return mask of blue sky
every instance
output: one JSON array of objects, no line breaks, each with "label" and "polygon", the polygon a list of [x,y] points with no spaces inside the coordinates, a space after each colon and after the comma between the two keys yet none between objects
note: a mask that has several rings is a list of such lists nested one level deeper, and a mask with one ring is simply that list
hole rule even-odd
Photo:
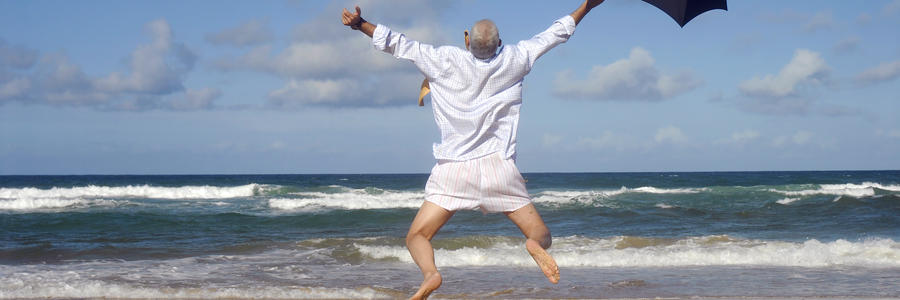
[{"label": "blue sky", "polygon": [[[440,138],[428,103],[425,108],[414,106],[421,77],[411,64],[372,50],[369,39],[340,25],[340,8],[360,4],[364,17],[425,42],[462,46],[462,32],[478,19],[491,18],[499,25],[501,38],[510,43],[531,37],[574,9],[579,1],[360,1],[0,1],[0,174],[184,174],[223,173],[427,173],[434,162],[430,146]],[[609,0],[594,10],[579,26],[572,38],[540,59],[526,81],[519,133],[518,164],[522,172],[562,172],[900,169],[900,0],[866,1],[730,1],[729,10],[704,13],[682,28],[656,8],[637,0]]]}]

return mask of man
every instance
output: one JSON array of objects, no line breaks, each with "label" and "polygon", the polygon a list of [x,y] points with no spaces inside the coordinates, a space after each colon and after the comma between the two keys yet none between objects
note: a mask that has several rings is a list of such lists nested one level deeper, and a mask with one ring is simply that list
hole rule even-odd
[{"label": "man", "polygon": [[556,21],[550,28],[528,40],[509,46],[502,46],[497,27],[492,21],[485,19],[475,23],[465,41],[467,50],[450,46],[436,47],[415,41],[383,25],[370,23],[363,19],[359,6],[353,14],[344,8],[342,15],[342,23],[371,37],[376,49],[413,62],[430,83],[434,116],[441,133],[441,143],[433,145],[434,155],[438,162],[432,170],[426,186],[425,200],[412,223],[406,238],[406,244],[413,259],[422,272],[424,280],[412,299],[425,299],[442,284],[442,278],[434,263],[434,253],[430,240],[458,209],[480,209],[485,213],[502,212],[515,223],[526,237],[525,247],[551,283],[558,283],[559,271],[555,261],[545,250],[551,246],[551,233],[531,202],[522,177],[515,165],[516,140],[523,79],[538,58],[554,47],[568,40],[577,25],[590,10],[600,4],[604,0],[586,0],[574,12]]}]

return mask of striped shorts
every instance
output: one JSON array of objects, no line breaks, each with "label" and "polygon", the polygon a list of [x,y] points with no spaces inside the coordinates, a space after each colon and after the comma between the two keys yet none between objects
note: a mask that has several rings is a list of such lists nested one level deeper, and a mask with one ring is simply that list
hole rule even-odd
[{"label": "striped shorts", "polygon": [[481,209],[482,213],[507,212],[514,211],[531,203],[524,180],[512,159],[504,159],[500,153],[495,153],[490,155],[467,161],[440,161],[433,167],[425,189],[425,200],[433,203],[449,211]]}]

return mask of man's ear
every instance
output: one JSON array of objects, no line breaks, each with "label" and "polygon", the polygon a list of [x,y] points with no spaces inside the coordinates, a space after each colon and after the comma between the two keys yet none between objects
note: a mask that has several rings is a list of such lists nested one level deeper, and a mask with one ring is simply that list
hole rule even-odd
[{"label": "man's ear", "polygon": [[502,39],[498,39],[499,43],[498,41],[498,47],[499,49],[502,45]]}]

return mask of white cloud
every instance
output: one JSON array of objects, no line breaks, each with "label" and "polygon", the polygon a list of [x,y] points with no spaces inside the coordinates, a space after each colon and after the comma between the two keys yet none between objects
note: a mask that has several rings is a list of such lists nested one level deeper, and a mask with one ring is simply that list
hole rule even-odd
[{"label": "white cloud", "polygon": [[344,99],[360,97],[361,88],[359,82],[349,79],[328,80],[306,79],[300,80],[290,79],[285,86],[280,89],[270,92],[269,98],[280,107],[292,102],[296,103],[315,104],[336,103]]},{"label": "white cloud", "polygon": [[151,43],[139,46],[131,55],[130,68],[130,74],[126,75],[115,72],[96,81],[96,85],[101,91],[116,92],[126,92],[156,94],[167,94],[183,90],[182,75],[191,70],[196,60],[196,55],[182,44],[173,41],[174,36],[170,25],[164,20],[156,20],[146,24],[146,31],[152,39]]},{"label": "white cloud", "polygon": [[606,66],[600,65],[594,66],[584,79],[575,79],[572,70],[565,71],[558,74],[554,82],[555,92],[562,97],[584,99],[613,100],[648,100],[652,101],[667,99],[683,94],[694,89],[702,83],[689,73],[682,73],[674,75],[663,74],[655,67],[655,61],[647,50],[637,47],[631,50],[628,58],[622,59]]},{"label": "white cloud", "polygon": [[682,144],[686,143],[688,139],[687,137],[680,128],[673,126],[669,126],[658,129],[654,139],[657,143],[662,144],[666,143],[677,144]]},{"label": "white cloud", "polygon": [[796,31],[809,34],[815,33],[821,31],[826,31],[834,28],[837,24],[834,19],[832,11],[820,11],[815,13],[804,11],[796,11],[789,9],[778,12],[772,11],[759,15],[765,23],[777,23],[786,24],[794,27]]},{"label": "white cloud", "polygon": [[770,74],[763,77],[756,77],[746,80],[739,85],[739,89],[746,98],[739,100],[738,104],[741,110],[759,113],[780,115],[805,114],[815,110],[815,103],[809,98],[808,93],[813,88],[830,84],[830,68],[818,53],[804,49],[798,49],[789,63],[783,67],[777,74]]},{"label": "white cloud", "polygon": [[56,105],[77,106],[96,106],[107,102],[112,95],[107,92],[97,90],[94,85],[94,80],[85,74],[79,66],[69,61],[67,56],[55,54],[43,56],[36,65],[36,69],[31,75],[32,85],[19,100]]},{"label": "white cloud", "polygon": [[800,130],[789,136],[784,136],[784,135],[773,138],[773,146],[780,147],[790,144],[801,146],[804,145],[809,144],[815,134],[805,130]]},{"label": "white cloud", "polygon": [[[149,43],[140,45],[131,53],[125,72],[112,72],[105,76],[95,77],[88,76],[78,65],[69,61],[67,56],[60,54],[40,54],[36,52],[10,51],[1,44],[0,49],[5,64],[22,68],[21,72],[10,78],[0,78],[0,100],[67,106],[84,106],[102,109],[126,110],[169,109],[195,109],[212,107],[211,102],[221,94],[211,89],[186,90],[183,84],[185,75],[193,69],[197,56],[184,45],[175,41],[173,31],[166,20],[155,20],[145,25],[145,32],[151,38]],[[31,62],[31,55],[37,57],[36,62]]]},{"label": "white cloud", "polygon": [[864,25],[865,25],[871,22],[872,20],[872,16],[867,13],[864,12],[859,14],[856,20],[857,24]]},{"label": "white cloud", "polygon": [[765,40],[764,36],[762,34],[755,32],[748,32],[746,33],[736,33],[728,46],[729,50],[739,53],[749,53],[754,52],[758,48],[762,46]]},{"label": "white cloud", "polygon": [[888,137],[895,138],[900,138],[900,130],[896,129],[894,129],[890,131],[886,134]]},{"label": "white cloud", "polygon": [[606,129],[599,137],[581,137],[576,143],[576,147],[585,148],[596,150],[614,149],[618,151],[624,151],[631,148],[634,148],[636,144],[632,140],[632,139],[626,136],[616,134]]},{"label": "white cloud", "polygon": [[867,84],[871,84],[893,80],[900,76],[900,59],[895,61],[881,63],[877,66],[867,69],[857,75],[855,79],[860,83]]},{"label": "white cloud", "polygon": [[751,129],[745,129],[747,130],[733,132],[729,137],[723,138],[718,140],[714,142],[714,144],[721,145],[734,145],[740,147],[754,142],[760,139],[761,135],[759,131]]},{"label": "white cloud", "polygon": [[798,49],[789,63],[780,70],[778,74],[774,75],[767,75],[761,78],[757,77],[742,82],[739,87],[741,91],[746,95],[755,97],[774,98],[779,98],[793,96],[797,96],[799,87],[806,85],[810,86],[823,84],[829,75],[829,68],[825,62],[818,53],[804,49]]},{"label": "white cloud", "polygon": [[827,116],[833,117],[854,116],[866,116],[868,120],[873,120],[878,117],[857,107],[849,107],[841,105],[830,105],[826,104],[824,105],[820,105],[816,108],[815,112]]},{"label": "white cloud", "polygon": [[806,32],[813,32],[830,29],[834,25],[834,21],[831,12],[818,12],[809,19],[804,26],[803,30]]},{"label": "white cloud", "polygon": [[835,52],[844,54],[852,52],[856,50],[860,41],[860,38],[856,36],[852,36],[841,40],[835,44],[833,48]]},{"label": "white cloud", "polygon": [[609,150],[624,151],[647,150],[659,146],[669,145],[682,146],[686,146],[690,140],[688,136],[679,128],[675,126],[665,126],[657,129],[652,136],[646,136],[638,138],[626,134],[616,133],[609,130],[605,130],[598,136],[594,136],[580,137],[574,145],[578,148],[593,150]]},{"label": "white cloud", "polygon": [[732,133],[731,138],[731,142],[736,143],[746,143],[755,140],[760,137],[760,133],[758,131],[749,129],[744,131],[736,132]]},{"label": "white cloud", "polygon": [[0,83],[0,101],[8,99],[14,99],[19,98],[24,96],[27,91],[31,88],[31,81],[26,78],[16,78],[4,83]]},{"label": "white cloud", "polygon": [[877,130],[876,131],[876,135],[880,137],[885,137],[889,138],[900,139],[900,129],[891,129],[887,130],[883,129],[879,129]]},{"label": "white cloud", "polygon": [[382,72],[406,69],[412,71],[412,65],[407,62],[397,60],[388,54],[377,52],[356,33],[353,33],[352,38],[346,38],[328,42],[316,41],[309,41],[295,42],[275,54],[273,46],[268,45],[255,47],[241,56],[234,58],[225,58],[215,61],[215,66],[224,71],[239,70],[249,70],[277,75],[283,77],[304,77],[308,78],[319,77],[349,77],[358,72]]},{"label": "white cloud", "polygon": [[238,26],[225,29],[219,32],[206,35],[206,40],[211,43],[219,45],[244,46],[250,46],[262,44],[272,41],[274,38],[274,34],[267,26],[265,21],[257,20],[250,20]]},{"label": "white cloud", "polygon": [[803,145],[808,143],[809,142],[813,135],[812,133],[807,131],[801,130],[794,134],[792,138],[792,140],[795,144],[799,145]]},{"label": "white cloud", "polygon": [[726,100],[726,95],[721,91],[716,91],[716,92],[709,94],[708,98],[707,99],[708,102],[721,102]]},{"label": "white cloud", "polygon": [[214,107],[213,101],[218,98],[223,94],[220,90],[213,88],[204,88],[199,90],[187,89],[184,94],[169,101],[168,102],[168,107],[174,110],[199,110],[210,109]]},{"label": "white cloud", "polygon": [[0,68],[7,66],[15,68],[24,69],[30,68],[37,61],[38,53],[36,50],[26,48],[22,46],[15,46],[9,45],[2,39],[0,39]]},{"label": "white cloud", "polygon": [[816,110],[813,109],[815,104],[811,100],[804,98],[756,98],[754,99],[742,99],[738,100],[738,107],[742,110],[755,113],[775,115],[804,115]]},{"label": "white cloud", "polygon": [[349,77],[339,77],[334,79],[322,78],[289,78],[283,87],[272,91],[268,95],[268,104],[274,107],[291,108],[297,108],[308,105],[338,107],[374,107],[390,105],[415,105],[419,85],[414,83],[421,83],[422,77],[418,73],[395,72],[380,73],[377,79]]},{"label": "white cloud", "polygon": [[563,140],[563,136],[546,133],[542,136],[542,146],[547,148],[551,148],[556,146],[557,145]]},{"label": "white cloud", "polygon": [[277,151],[284,150],[287,146],[283,141],[277,140],[278,141],[274,141],[267,146],[264,150],[273,151]]},{"label": "white cloud", "polygon": [[[413,105],[422,78],[411,63],[394,58],[390,55],[373,50],[370,39],[356,31],[352,31],[338,22],[338,16],[341,6],[331,5],[310,21],[297,25],[293,30],[293,40],[285,47],[280,49],[270,45],[257,46],[236,57],[222,57],[213,63],[220,71],[252,71],[275,75],[285,81],[285,85],[268,93],[269,104],[280,107],[297,107],[308,105],[339,107],[402,105]],[[441,45],[445,39],[435,18],[443,4],[409,0],[402,0],[402,2],[364,1],[357,3],[346,3],[344,7],[361,6],[364,18],[370,14],[378,17],[376,21],[419,41]]]},{"label": "white cloud", "polygon": [[900,0],[893,0],[885,5],[882,10],[882,11],[884,15],[892,15],[897,13],[900,12]]},{"label": "white cloud", "polygon": [[784,145],[787,142],[788,138],[789,137],[783,136],[779,136],[774,138],[772,144],[774,145],[772,146],[780,147]]}]

